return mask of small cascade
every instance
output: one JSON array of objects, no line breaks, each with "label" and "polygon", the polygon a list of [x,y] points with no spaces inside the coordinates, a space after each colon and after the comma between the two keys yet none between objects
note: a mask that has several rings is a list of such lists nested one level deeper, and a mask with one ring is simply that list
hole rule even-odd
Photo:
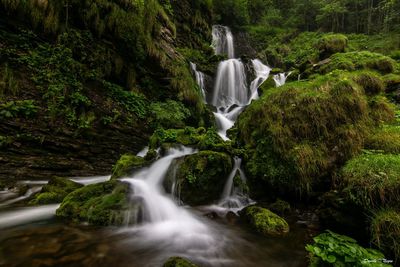
[{"label": "small cascade", "polygon": [[253,61],[252,59],[252,63],[256,76],[255,80],[253,80],[250,86],[250,90],[251,94],[250,100],[248,104],[253,100],[255,100],[259,98],[258,92],[257,90],[268,78],[270,74],[271,68],[265,65],[258,59],[254,59]]},{"label": "small cascade", "polygon": [[196,82],[200,88],[204,100],[204,102],[206,98],[205,87],[205,82],[204,73],[201,73],[203,72],[197,70],[197,65],[191,62],[190,61],[190,65],[191,69],[195,76]]},{"label": "small cascade", "polygon": [[234,160],[234,166],[230,175],[229,175],[219,202],[218,206],[226,209],[230,211],[236,212],[249,205],[254,202],[248,197],[246,192],[240,187],[235,186],[235,177],[240,178],[240,183],[245,186],[246,182],[246,177],[243,170],[241,169],[241,165],[242,159],[236,157]]},{"label": "small cascade", "polygon": [[140,151],[136,154],[136,156],[141,157],[143,157],[141,158],[145,157],[149,150],[149,147],[147,146],[145,147]]},{"label": "small cascade", "polygon": [[287,78],[291,75],[291,72],[287,73],[286,75],[286,73],[282,73],[274,75],[274,77],[273,78],[277,87],[283,86],[286,82]]},{"label": "small cascade", "polygon": [[226,55],[231,59],[235,58],[234,44],[233,35],[229,27],[224,26],[220,25],[214,25],[212,29],[212,46],[214,49],[217,55]]}]

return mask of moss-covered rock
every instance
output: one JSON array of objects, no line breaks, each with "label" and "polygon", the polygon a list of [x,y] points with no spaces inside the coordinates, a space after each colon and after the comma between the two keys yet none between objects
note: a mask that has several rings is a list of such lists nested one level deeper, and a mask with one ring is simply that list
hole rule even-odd
[{"label": "moss-covered rock", "polygon": [[124,216],[129,207],[128,196],[129,189],[128,186],[117,181],[109,181],[102,183],[89,185],[74,191],[65,197],[60,207],[56,210],[56,215],[61,218],[76,222],[88,222],[95,225],[121,225],[124,221]]},{"label": "moss-covered rock", "polygon": [[332,54],[344,52],[347,47],[348,43],[348,40],[346,36],[342,34],[328,34],[323,36],[323,37],[319,39],[316,45],[320,53],[320,59],[324,59],[332,55]]},{"label": "moss-covered rock", "polygon": [[287,234],[289,231],[289,225],[285,220],[274,213],[267,209],[256,206],[249,206],[239,212],[240,216],[257,232],[266,236],[279,236]]},{"label": "moss-covered rock", "polygon": [[372,150],[382,151],[386,153],[393,154],[400,154],[400,126],[394,125],[383,125],[371,133],[366,140],[365,148]]},{"label": "moss-covered rock", "polygon": [[171,257],[164,263],[163,267],[195,267],[197,266],[186,259],[179,257]]},{"label": "moss-covered rock", "polygon": [[385,88],[385,84],[383,80],[380,75],[374,72],[370,71],[367,71],[363,70],[365,71],[360,71],[353,74],[351,74],[354,81],[361,86],[362,86],[366,94],[370,95],[374,95],[379,94],[384,92]]},{"label": "moss-covered rock", "polygon": [[250,187],[254,190],[268,190],[273,194],[286,193],[286,198],[290,192],[310,192],[314,184],[325,183],[324,178],[336,167],[361,151],[366,134],[369,130],[371,124],[376,123],[371,116],[371,109],[364,91],[348,74],[322,76],[310,81],[291,82],[280,88],[269,89],[258,101],[254,101],[240,116],[237,122],[237,144],[247,147],[247,153],[245,159],[245,167],[248,175]]},{"label": "moss-covered rock", "polygon": [[400,155],[384,154],[363,154],[348,161],[342,170],[341,180],[341,184],[348,198],[358,205],[366,209],[374,207],[388,206],[393,207],[399,207],[400,187]]},{"label": "moss-covered rock", "polygon": [[396,62],[391,58],[378,53],[375,53],[367,51],[362,51],[360,52],[356,52],[338,53],[331,56],[329,62],[320,66],[316,71],[320,73],[325,74],[330,72],[334,70],[345,70],[352,71],[362,69],[370,69],[378,71],[382,73],[389,73],[393,72],[396,68]]},{"label": "moss-covered rock", "polygon": [[128,175],[132,173],[133,171],[142,167],[147,163],[146,159],[132,154],[125,154],[121,156],[121,157],[116,163],[113,167],[112,172],[112,176],[111,178],[112,180],[120,178]]},{"label": "moss-covered rock", "polygon": [[372,241],[377,247],[383,251],[388,255],[392,256],[398,263],[400,259],[400,212],[393,210],[382,210],[375,214],[371,223],[371,233]]},{"label": "moss-covered rock", "polygon": [[[178,193],[181,199],[185,204],[194,205],[203,205],[212,203],[214,201],[218,200],[223,189],[227,178],[232,169],[232,161],[230,156],[226,153],[210,151],[200,151],[199,153],[187,156],[176,161],[177,167],[175,174]],[[173,177],[170,179],[166,179],[170,181],[174,178]],[[171,188],[169,184],[166,188]]]},{"label": "moss-covered rock", "polygon": [[52,177],[46,185],[44,185],[40,192],[41,193],[36,194],[34,198],[30,202],[30,204],[35,205],[41,205],[46,204],[59,203],[63,201],[63,200],[68,194],[81,187],[83,187],[83,185],[72,181],[66,178],[56,177]]},{"label": "moss-covered rock", "polygon": [[291,208],[290,203],[287,202],[281,199],[277,199],[276,201],[268,206],[269,209],[274,212],[280,215],[283,215],[291,211]]}]

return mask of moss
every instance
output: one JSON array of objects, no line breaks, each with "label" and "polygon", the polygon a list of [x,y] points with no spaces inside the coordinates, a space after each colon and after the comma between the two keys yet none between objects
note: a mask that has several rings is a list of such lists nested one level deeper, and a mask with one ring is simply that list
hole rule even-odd
[{"label": "moss", "polygon": [[365,146],[367,149],[381,151],[391,154],[400,154],[400,126],[383,125],[371,133],[366,140]]},{"label": "moss", "polygon": [[390,102],[387,97],[386,97],[382,95],[378,95],[369,99],[370,112],[370,116],[377,125],[384,123],[390,123],[395,121],[395,105]]},{"label": "moss", "polygon": [[154,128],[162,127],[167,128],[181,128],[185,126],[185,120],[191,115],[190,112],[182,103],[171,100],[167,100],[166,102],[155,102],[150,105],[150,112],[153,119],[152,123]]},{"label": "moss", "polygon": [[203,205],[212,203],[214,201],[218,200],[223,189],[227,178],[232,169],[232,161],[229,155],[224,153],[211,151],[200,151],[199,153],[187,156],[177,162],[176,178],[178,193],[181,199],[185,204],[194,205]]},{"label": "moss", "polygon": [[328,57],[333,54],[338,53],[344,52],[348,44],[348,40],[346,36],[341,34],[328,34],[319,39],[316,45],[320,53],[320,58],[323,59]]},{"label": "moss", "polygon": [[67,195],[56,212],[56,216],[75,222],[88,222],[95,225],[121,225],[124,221],[124,214],[128,209],[128,202],[127,198],[128,188],[127,186],[116,181],[111,181],[103,183],[89,185],[79,189]]},{"label": "moss", "polygon": [[394,207],[398,207],[399,203],[398,200],[400,196],[400,155],[393,155],[389,154],[385,155],[381,154],[365,154],[354,158],[347,162],[342,171],[341,184],[345,192],[350,200],[358,205],[367,209],[373,207],[387,206]]},{"label": "moss", "polygon": [[256,206],[250,206],[241,211],[240,212],[240,216],[244,218],[250,225],[255,231],[265,236],[279,236],[287,234],[289,231],[289,226],[287,222],[282,218],[267,209]]},{"label": "moss", "polygon": [[398,263],[400,260],[400,212],[393,210],[381,210],[375,214],[372,220],[370,228],[371,232],[372,242],[380,249],[384,251],[387,255],[391,255]]},{"label": "moss", "polygon": [[361,71],[353,74],[352,75],[353,80],[358,84],[363,87],[364,91],[369,95],[374,95],[379,94],[384,92],[385,88],[385,84],[381,76],[376,73],[369,71]]},{"label": "moss", "polygon": [[82,187],[83,185],[77,183],[70,180],[66,178],[56,177],[52,177],[46,185],[44,185],[39,194],[35,195],[34,199],[30,200],[30,204],[35,205],[40,205],[47,204],[58,203],[62,202],[65,197],[70,193],[77,189]]},{"label": "moss", "polygon": [[313,186],[324,183],[324,177],[338,165],[355,155],[361,151],[366,134],[374,120],[370,116],[370,109],[365,92],[346,74],[320,76],[311,81],[291,82],[282,87],[268,90],[258,101],[254,101],[240,116],[237,122],[237,142],[248,149],[245,165],[249,176],[250,187],[256,188],[265,183],[264,189],[272,192],[293,193],[306,193],[311,191]]},{"label": "moss", "polygon": [[111,180],[112,178],[112,180],[121,178],[130,174],[136,169],[143,167],[146,163],[146,161],[144,158],[134,155],[130,154],[126,154],[121,156],[121,157],[116,163],[113,167],[112,174]]},{"label": "moss", "polygon": [[164,263],[163,267],[196,267],[196,265],[195,265],[186,259],[179,257],[171,257]]},{"label": "moss", "polygon": [[390,73],[395,71],[396,62],[389,57],[376,53],[365,51],[356,52],[338,53],[330,57],[330,61],[326,64],[321,65],[317,71],[322,74],[330,72],[334,70],[345,70],[352,71],[362,69],[369,69],[378,71],[382,73]]}]

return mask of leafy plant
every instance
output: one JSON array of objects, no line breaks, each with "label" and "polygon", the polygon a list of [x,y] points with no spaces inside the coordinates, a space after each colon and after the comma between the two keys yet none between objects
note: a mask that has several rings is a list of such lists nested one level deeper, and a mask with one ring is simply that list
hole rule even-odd
[{"label": "leafy plant", "polygon": [[340,235],[328,230],[326,233],[323,233],[313,239],[315,244],[310,244],[306,246],[306,250],[310,253],[310,267],[326,266],[343,267],[355,267],[364,266],[377,267],[392,266],[383,262],[384,256],[381,252],[373,249],[366,249],[357,244],[357,241],[349,237],[342,235]]},{"label": "leafy plant", "polygon": [[36,114],[38,108],[35,104],[35,100],[22,100],[18,101],[10,101],[3,104],[0,104],[0,119],[8,119],[18,117],[31,117]]}]

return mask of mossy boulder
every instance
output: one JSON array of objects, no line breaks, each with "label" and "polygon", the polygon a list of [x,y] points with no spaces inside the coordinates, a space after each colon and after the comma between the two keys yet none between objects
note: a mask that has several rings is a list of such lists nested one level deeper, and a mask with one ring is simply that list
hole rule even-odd
[{"label": "mossy boulder", "polygon": [[29,203],[33,205],[40,205],[57,203],[61,203],[66,196],[70,193],[84,186],[72,181],[66,178],[58,177],[52,177],[46,185],[44,185],[40,192],[34,196],[34,197]]},{"label": "mossy boulder", "polygon": [[371,95],[376,95],[384,92],[385,88],[385,84],[381,76],[378,74],[372,71],[364,70],[365,71],[361,71],[354,73],[351,74],[353,80],[358,84],[363,87],[364,90],[366,94]]},{"label": "mossy boulder", "polygon": [[306,246],[306,250],[310,253],[310,267],[331,266],[356,267],[368,266],[383,267],[388,267],[392,265],[381,262],[385,259],[384,255],[380,252],[376,250],[368,248],[365,248],[359,245],[356,240],[347,236],[341,235],[328,230],[327,232],[314,237],[314,243]]},{"label": "mossy boulder", "polygon": [[56,214],[58,217],[75,222],[87,222],[96,225],[100,225],[104,226],[109,225],[121,225],[124,221],[125,213],[129,208],[129,203],[128,199],[129,187],[125,184],[115,181],[109,181],[102,183],[89,185],[74,191],[65,197],[59,208],[57,209]]},{"label": "mossy boulder", "polygon": [[198,266],[192,263],[188,260],[180,257],[171,257],[164,263],[163,267],[195,267]]},{"label": "mossy boulder", "polygon": [[291,211],[291,207],[290,203],[287,202],[281,199],[277,199],[276,201],[268,206],[269,209],[274,212],[280,215],[283,215]]},{"label": "mossy boulder", "polygon": [[390,73],[395,71],[396,67],[396,62],[391,58],[378,53],[375,53],[367,51],[358,51],[360,52],[355,52],[339,53],[332,55],[328,63],[320,65],[316,70],[318,73],[325,74],[330,72],[334,70],[344,70],[351,71],[363,69],[369,69],[378,71],[385,74]]},{"label": "mossy boulder", "polygon": [[256,206],[249,206],[239,212],[240,216],[257,232],[265,236],[279,236],[286,235],[289,231],[289,225],[285,220],[274,213],[267,209]]},{"label": "mossy boulder", "polygon": [[352,159],[346,163],[341,172],[340,182],[344,192],[350,200],[356,204],[366,209],[383,206],[396,207],[400,207],[399,203],[400,193],[400,155],[367,153],[359,156]]},{"label": "mossy boulder", "polygon": [[371,232],[372,241],[377,247],[383,251],[389,256],[394,257],[397,263],[400,261],[400,212],[393,210],[381,210],[375,214],[372,221],[370,226]]},{"label": "mossy boulder", "polygon": [[365,148],[372,150],[381,151],[385,153],[394,154],[400,154],[400,126],[394,125],[384,125],[374,130],[373,130],[366,140]]},{"label": "mossy boulder", "polygon": [[116,163],[113,167],[112,172],[112,176],[111,178],[112,180],[121,178],[130,175],[133,171],[142,167],[146,165],[147,162],[146,159],[132,154],[125,154],[121,156],[121,157]]},{"label": "mossy boulder", "polygon": [[[176,166],[175,175],[177,192],[184,203],[191,205],[202,205],[209,204],[219,199],[220,195],[222,192],[227,178],[233,167],[231,157],[226,153],[211,151],[200,151],[199,153],[187,156],[184,157],[175,161]],[[172,176],[170,179],[166,179],[166,183],[170,182],[166,187],[171,189],[171,182],[173,178]]]},{"label": "mossy boulder", "polygon": [[323,37],[319,39],[316,45],[319,51],[321,60],[322,59],[324,59],[336,53],[340,53],[344,52],[347,47],[348,43],[348,39],[345,35],[341,34],[328,34],[323,36]]},{"label": "mossy boulder", "polygon": [[318,77],[310,81],[291,82],[282,87],[268,90],[258,101],[254,101],[239,117],[237,122],[236,143],[247,148],[245,159],[245,167],[248,175],[250,188],[255,192],[259,189],[263,195],[267,190],[273,194],[279,194],[304,193],[310,192],[315,185],[326,183],[325,177],[339,165],[359,153],[363,147],[365,137],[374,121],[371,116],[371,108],[364,90],[352,79],[347,75],[341,74]]}]

